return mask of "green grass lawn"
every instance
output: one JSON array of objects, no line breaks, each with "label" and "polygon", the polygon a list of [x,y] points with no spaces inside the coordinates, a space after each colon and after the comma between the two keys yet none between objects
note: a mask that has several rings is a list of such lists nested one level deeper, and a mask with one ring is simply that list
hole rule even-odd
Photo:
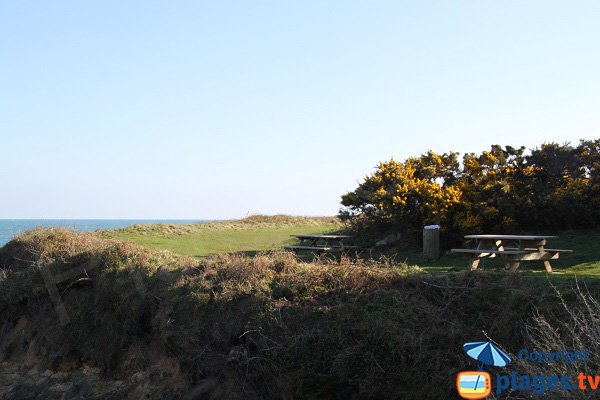
[{"label": "green grass lawn", "polygon": [[168,250],[178,254],[194,257],[202,257],[217,253],[244,252],[250,254],[260,251],[283,247],[284,245],[293,243],[294,239],[289,235],[296,234],[318,234],[329,233],[340,229],[341,225],[335,218],[253,217],[238,221],[226,221],[206,224],[178,225],[160,225],[138,226],[109,231],[102,231],[101,235],[107,238],[134,242],[153,249]]},{"label": "green grass lawn", "polygon": [[[153,249],[168,250],[185,256],[200,257],[218,253],[244,252],[251,255],[259,251],[279,248],[296,241],[289,235],[296,234],[318,234],[335,232],[343,227],[335,218],[310,218],[278,216],[274,217],[263,217],[257,216],[237,221],[227,221],[205,224],[181,225],[146,225],[101,232],[102,236],[113,239],[131,241]],[[556,235],[560,238],[549,242],[549,247],[575,250],[572,254],[561,255],[561,260],[550,261],[556,273],[551,276],[557,279],[567,278],[571,279],[575,276],[600,278],[600,231],[567,231],[565,232],[539,232],[539,234]],[[463,273],[469,271],[467,258],[444,251],[440,259],[435,261],[424,260],[418,248],[399,245],[397,248],[388,248],[386,253],[393,256],[396,261],[416,265],[433,274]],[[520,275],[529,277],[546,279],[545,270],[541,261],[522,262]],[[504,267],[500,261],[493,259],[481,261],[480,270],[505,275]],[[361,257],[378,257],[379,253],[366,250],[361,252]]]}]

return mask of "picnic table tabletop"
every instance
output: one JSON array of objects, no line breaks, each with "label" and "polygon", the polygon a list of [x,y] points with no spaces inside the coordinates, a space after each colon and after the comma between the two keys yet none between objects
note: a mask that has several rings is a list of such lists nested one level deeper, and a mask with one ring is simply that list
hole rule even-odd
[{"label": "picnic table tabletop", "polygon": [[353,236],[343,235],[324,235],[304,234],[293,234],[292,237],[300,238],[321,239],[331,239],[335,240],[336,239],[341,239],[350,238]]},{"label": "picnic table tabletop", "polygon": [[505,235],[483,234],[480,235],[467,235],[463,237],[466,239],[487,239],[494,240],[492,239],[503,240],[501,239],[508,240],[536,240],[555,239],[559,236],[537,235]]}]

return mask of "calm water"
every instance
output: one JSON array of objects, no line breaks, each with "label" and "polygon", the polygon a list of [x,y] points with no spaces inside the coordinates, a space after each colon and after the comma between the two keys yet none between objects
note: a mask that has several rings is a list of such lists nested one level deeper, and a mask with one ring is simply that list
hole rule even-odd
[{"label": "calm water", "polygon": [[29,229],[37,227],[65,227],[81,231],[94,231],[100,229],[112,229],[124,227],[136,224],[156,224],[160,223],[169,224],[186,224],[202,222],[208,222],[204,220],[102,220],[98,219],[82,220],[65,220],[37,219],[28,220],[24,219],[12,220],[6,220],[0,219],[0,247],[12,239],[14,235]]}]

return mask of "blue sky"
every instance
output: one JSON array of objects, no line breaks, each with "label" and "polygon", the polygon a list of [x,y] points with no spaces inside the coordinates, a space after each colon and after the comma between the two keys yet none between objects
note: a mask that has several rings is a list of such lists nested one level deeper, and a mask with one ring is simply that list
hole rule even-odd
[{"label": "blue sky", "polygon": [[371,1],[315,2],[92,1],[0,1],[0,178],[4,186],[0,198],[0,218],[234,218],[250,213],[324,215],[337,213],[340,195],[349,190],[381,160],[402,158],[428,151],[480,151],[495,143],[532,147],[546,141],[564,142],[600,136],[600,2],[560,1]]}]

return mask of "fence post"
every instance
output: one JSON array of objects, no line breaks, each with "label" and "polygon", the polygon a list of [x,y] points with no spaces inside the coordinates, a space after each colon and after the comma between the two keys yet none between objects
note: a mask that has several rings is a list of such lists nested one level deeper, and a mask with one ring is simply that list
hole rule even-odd
[{"label": "fence post", "polygon": [[439,258],[440,248],[439,234],[440,230],[440,225],[428,225],[423,228],[423,255],[425,259],[431,260],[435,260]]}]

